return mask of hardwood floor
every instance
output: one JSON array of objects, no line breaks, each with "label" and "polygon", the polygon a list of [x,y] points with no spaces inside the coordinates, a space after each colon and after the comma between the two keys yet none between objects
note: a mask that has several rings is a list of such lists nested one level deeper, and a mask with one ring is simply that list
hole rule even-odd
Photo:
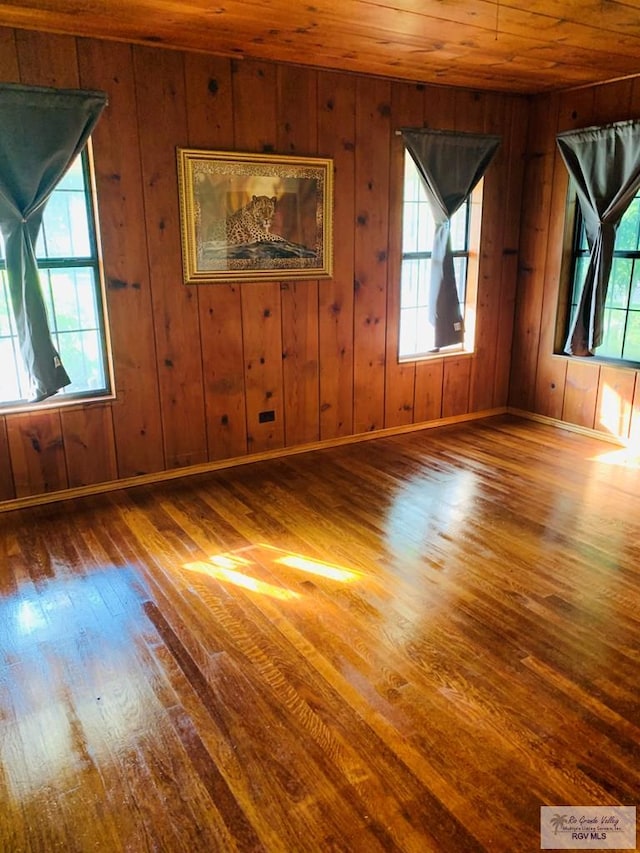
[{"label": "hardwood floor", "polygon": [[541,805],[637,805],[640,788],[640,503],[637,468],[615,464],[624,453],[601,441],[508,417],[382,439],[231,469],[196,478],[0,515],[0,851],[189,851],[409,851],[450,853],[538,851]]}]

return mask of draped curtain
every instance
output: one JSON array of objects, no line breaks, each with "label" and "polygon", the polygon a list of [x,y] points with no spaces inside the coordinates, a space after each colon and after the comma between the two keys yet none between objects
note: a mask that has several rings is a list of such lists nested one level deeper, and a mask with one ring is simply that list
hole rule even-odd
[{"label": "draped curtain", "polygon": [[577,356],[591,356],[595,348],[602,342],[605,302],[613,260],[617,226],[640,187],[640,121],[634,120],[599,127],[561,133],[557,137],[557,145],[570,175],[574,182],[586,232],[590,255],[584,282],[578,300],[565,347],[566,353]]},{"label": "draped curtain", "polygon": [[71,383],[52,341],[38,272],[35,249],[46,202],[70,165],[83,148],[107,101],[105,93],[76,90],[61,90],[0,83],[0,228],[4,241],[9,290],[21,354],[31,385],[29,401],[40,401]]},{"label": "draped curtain", "polygon": [[464,328],[459,303],[450,237],[450,222],[453,215],[466,201],[486,171],[501,142],[500,136],[419,129],[403,129],[402,133],[405,145],[415,163],[422,180],[436,227],[431,260],[430,305],[430,321],[434,326],[436,349],[463,342]]}]

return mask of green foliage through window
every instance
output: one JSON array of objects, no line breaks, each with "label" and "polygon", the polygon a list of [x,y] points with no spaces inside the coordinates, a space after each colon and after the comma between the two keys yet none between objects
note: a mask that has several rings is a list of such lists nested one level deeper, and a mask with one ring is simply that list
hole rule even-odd
[{"label": "green foliage through window", "polygon": [[[627,209],[617,229],[613,261],[605,303],[602,344],[594,350],[595,355],[600,357],[640,363],[640,194],[638,194]],[[576,218],[576,235],[574,255],[574,266],[570,321],[572,320],[588,266],[589,250],[584,223],[579,211]]]}]

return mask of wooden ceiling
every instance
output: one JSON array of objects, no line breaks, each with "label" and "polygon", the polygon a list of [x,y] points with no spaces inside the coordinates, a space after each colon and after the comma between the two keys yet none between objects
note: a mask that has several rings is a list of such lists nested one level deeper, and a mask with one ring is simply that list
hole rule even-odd
[{"label": "wooden ceiling", "polygon": [[395,0],[196,0],[8,0],[0,0],[0,22],[6,26],[91,36],[205,52],[236,57],[273,60],[424,82],[503,91],[532,93],[602,82],[640,73],[640,0]]}]

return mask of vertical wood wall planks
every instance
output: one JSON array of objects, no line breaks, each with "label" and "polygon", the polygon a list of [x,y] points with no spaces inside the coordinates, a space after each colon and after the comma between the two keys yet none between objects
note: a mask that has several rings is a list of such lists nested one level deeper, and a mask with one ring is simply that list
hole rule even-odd
[{"label": "vertical wood wall planks", "polygon": [[547,284],[543,295],[542,308],[542,316],[535,391],[535,405],[538,412],[550,417],[561,418],[563,406],[567,364],[566,359],[554,357],[556,313],[558,306],[559,287],[563,257],[562,239],[566,209],[568,179],[565,166],[560,156],[556,153],[550,213],[550,230],[558,239],[548,240],[545,264],[545,280]]},{"label": "vertical wood wall planks", "polygon": [[469,391],[472,360],[468,357],[444,359],[442,418],[462,415],[467,413],[469,409]]},{"label": "vertical wood wall planks", "polygon": [[21,497],[62,490],[68,487],[68,483],[59,410],[44,410],[43,411],[12,415],[7,421],[7,431],[13,471],[16,497]]},{"label": "vertical wood wall planks", "polygon": [[8,442],[6,423],[6,419],[0,416],[0,501],[7,501],[16,497],[12,471],[10,450]]},{"label": "vertical wood wall planks", "polygon": [[562,415],[562,419],[575,424],[589,428],[594,428],[599,378],[600,366],[584,359],[570,359],[567,366],[567,376]]},{"label": "vertical wood wall planks", "polygon": [[[244,455],[247,449],[244,376],[242,315],[239,283],[198,285],[202,356],[209,459],[220,459]],[[199,149],[234,150],[233,110],[233,97],[230,60],[193,54],[185,54],[186,97],[189,147]]]},{"label": "vertical wood wall planks", "polygon": [[354,433],[360,433],[378,429],[384,426],[384,378],[386,358],[386,306],[389,174],[390,98],[390,83],[366,78],[358,78],[356,86],[356,145],[355,196],[356,218],[355,229],[354,376]]},{"label": "vertical wood wall planks", "polygon": [[405,149],[402,136],[396,132],[405,127],[422,128],[424,113],[423,86],[394,83],[391,90],[391,107],[392,129],[390,140],[389,217],[387,280],[386,364],[385,377],[385,426],[390,427],[411,424],[414,420],[415,362],[398,363],[401,292],[402,242],[402,218],[403,210]]},{"label": "vertical wood wall planks", "polygon": [[424,96],[424,106],[425,126],[437,130],[453,130],[455,127],[455,95],[454,91],[447,87],[429,85],[425,87]]},{"label": "vertical wood wall planks", "polygon": [[48,86],[56,88],[78,88],[79,82],[77,60],[76,39],[70,36],[39,33],[35,31],[16,30],[16,43],[21,81],[25,84],[37,86]]},{"label": "vertical wood wall planks", "polygon": [[81,83],[84,87],[106,91],[109,101],[93,134],[94,157],[104,269],[114,366],[116,399],[112,405],[114,436],[117,447],[118,475],[124,477],[163,470],[164,460],[149,271],[146,247],[145,211],[143,200],[139,142],[136,123],[137,104],[133,73],[132,51],[129,46],[85,39],[79,41],[78,51]]},{"label": "vertical wood wall planks", "polygon": [[[288,280],[281,287],[283,381],[285,444],[289,446],[317,441],[319,437],[319,348],[318,280]],[[296,156],[315,156],[317,152],[317,72],[309,69],[277,66],[277,151]]]},{"label": "vertical wood wall planks", "polygon": [[525,159],[528,129],[528,106],[526,101],[514,97],[509,100],[509,124],[504,133],[509,135],[508,144],[509,159],[507,164],[506,205],[507,212],[503,236],[500,293],[500,300],[498,308],[498,345],[494,379],[493,407],[506,406],[508,401],[515,309],[519,256],[519,247]]},{"label": "vertical wood wall planks", "polygon": [[444,368],[444,359],[430,359],[418,362],[416,368],[414,414],[415,422],[419,423],[439,419],[442,415]]},{"label": "vertical wood wall planks", "polygon": [[502,140],[497,152],[486,173],[483,184],[483,208],[477,290],[475,350],[471,370],[469,410],[487,410],[493,407],[495,371],[498,354],[498,330],[501,299],[501,267],[505,228],[509,147],[507,100],[503,97],[487,93],[484,99],[484,117],[480,132],[501,136]]},{"label": "vertical wood wall planks", "polygon": [[118,475],[115,452],[114,433],[110,406],[95,405],[90,407],[61,409],[60,416],[66,456],[69,487],[76,487],[114,480]]},{"label": "vertical wood wall planks", "polygon": [[[284,446],[284,425],[281,310],[279,282],[241,283],[242,326],[247,422],[247,438],[249,453]],[[232,63],[232,79],[234,130],[235,148],[240,151],[270,152],[275,150],[277,133],[276,104],[276,67],[268,63],[250,62]],[[264,412],[273,412],[274,421],[264,419]]]},{"label": "vertical wood wall planks", "polygon": [[634,79],[621,79],[613,82],[605,86],[595,87],[593,95],[593,109],[599,125],[631,119],[636,117],[632,109],[632,103]]},{"label": "vertical wood wall planks", "polygon": [[454,114],[455,130],[462,132],[482,132],[485,122],[485,113],[488,97],[488,93],[481,91],[462,89],[458,89],[453,96],[454,104]]},{"label": "vertical wood wall planks", "polygon": [[242,286],[243,339],[247,417],[247,437],[249,453],[278,448],[284,446],[284,427],[282,389],[281,323],[280,289],[278,283],[265,282]]},{"label": "vertical wood wall planks", "polygon": [[354,254],[355,110],[355,77],[324,72],[318,74],[318,153],[322,156],[331,157],[334,162],[334,274],[332,279],[319,281],[320,439],[327,439],[351,434],[353,419],[353,368]]},{"label": "vertical wood wall planks", "polygon": [[542,292],[538,284],[539,277],[544,275],[548,236],[548,228],[541,225],[541,218],[548,223],[551,202],[553,169],[555,154],[555,140],[548,128],[556,126],[558,111],[558,98],[553,95],[546,95],[534,101],[529,124],[529,136],[522,209],[522,221],[520,241],[520,261],[517,298],[518,304],[514,326],[513,354],[509,400],[511,405],[524,410],[534,410],[536,376],[542,309]]},{"label": "vertical wood wall planks", "polygon": [[248,60],[240,62],[231,61],[234,133],[235,150],[262,153],[269,153],[275,151],[276,135],[276,66],[269,63]]},{"label": "vertical wood wall planks", "polygon": [[631,420],[636,379],[636,372],[628,369],[605,366],[603,365],[600,370],[596,407],[595,422],[595,428],[615,436],[628,437],[630,433]]},{"label": "vertical wood wall planks", "polygon": [[138,133],[140,138],[149,260],[166,466],[172,468],[207,461],[207,450],[197,288],[183,285],[182,276],[177,184],[176,147],[187,139],[184,81],[184,58],[181,53],[136,47],[134,51],[134,67],[138,100]]}]

